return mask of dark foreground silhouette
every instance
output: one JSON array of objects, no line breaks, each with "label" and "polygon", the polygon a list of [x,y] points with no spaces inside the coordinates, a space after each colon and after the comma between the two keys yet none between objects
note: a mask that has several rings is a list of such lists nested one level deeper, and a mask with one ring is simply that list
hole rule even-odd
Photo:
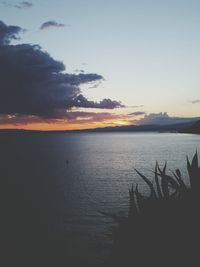
[{"label": "dark foreground silhouette", "polygon": [[17,266],[25,267],[48,266],[67,266],[67,249],[64,234],[59,233],[58,229],[54,229],[54,225],[58,224],[58,221],[61,220],[58,207],[47,205],[47,195],[53,193],[52,189],[47,188],[45,194],[41,193],[37,187],[37,182],[31,184],[28,176],[26,181],[19,179],[15,184],[9,176],[4,175],[1,182],[1,195],[2,199],[1,206],[1,251],[0,266],[10,267]]},{"label": "dark foreground silhouette", "polygon": [[69,244],[69,239],[66,235],[64,230],[65,208],[65,197],[59,187],[55,177],[49,175],[48,168],[50,162],[45,153],[39,156],[37,145],[30,145],[31,142],[35,143],[35,139],[30,136],[18,135],[11,133],[11,137],[6,134],[0,135],[1,140],[0,163],[0,246],[0,266],[5,267],[12,267],[16,266],[25,267],[77,266],[82,260],[81,256],[83,253],[76,248],[73,244]]},{"label": "dark foreground silhouette", "polygon": [[130,206],[128,218],[122,218],[114,216],[118,223],[118,226],[113,228],[114,245],[112,255],[106,266],[195,266],[199,266],[200,262],[200,170],[198,163],[198,157],[196,152],[191,163],[187,160],[187,168],[189,176],[189,180],[190,184],[187,186],[183,178],[181,173],[178,169],[171,175],[166,174],[166,164],[162,170],[156,162],[154,177],[152,181],[136,170],[138,174],[148,186],[150,190],[150,196],[144,197],[139,191],[138,185],[133,186],[130,191]]},{"label": "dark foreground silhouette", "polygon": [[[6,138],[2,141],[1,151],[9,151],[0,154],[0,168],[1,178],[0,183],[1,211],[0,232],[1,248],[0,266],[7,267],[19,266],[24,267],[41,266],[72,267],[87,266],[96,267],[94,259],[88,258],[81,249],[69,242],[69,237],[65,235],[65,229],[62,228],[65,215],[64,197],[57,188],[54,177],[50,178],[46,173],[42,173],[35,158],[39,156],[36,148],[30,152],[27,147],[27,153],[21,153],[20,148],[15,141],[8,143]],[[155,169],[155,175],[152,182],[144,176],[138,172],[142,179],[146,182],[150,189],[150,197],[145,197],[140,193],[137,184],[130,191],[130,209],[128,218],[119,218],[114,216],[118,221],[118,227],[113,228],[113,249],[110,257],[105,262],[105,267],[120,266],[183,266],[194,266],[195,262],[199,262],[200,221],[199,216],[200,194],[200,172],[196,153],[191,163],[187,162],[190,179],[190,186],[186,185],[180,171],[176,170],[172,177],[166,174],[166,166],[161,170],[157,163]],[[49,161],[41,157],[41,164],[49,166]],[[40,169],[39,174],[36,168]]]}]

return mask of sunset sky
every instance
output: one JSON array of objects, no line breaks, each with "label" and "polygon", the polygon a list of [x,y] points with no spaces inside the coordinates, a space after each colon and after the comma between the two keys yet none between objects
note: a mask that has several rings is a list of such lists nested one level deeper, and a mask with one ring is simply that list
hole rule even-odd
[{"label": "sunset sky", "polygon": [[48,130],[61,129],[77,129],[134,124],[163,124],[181,122],[200,117],[200,80],[199,76],[200,64],[200,0],[194,0],[72,0],[60,0],[56,1],[46,0],[35,0],[31,1],[0,1],[0,128],[15,128]]}]

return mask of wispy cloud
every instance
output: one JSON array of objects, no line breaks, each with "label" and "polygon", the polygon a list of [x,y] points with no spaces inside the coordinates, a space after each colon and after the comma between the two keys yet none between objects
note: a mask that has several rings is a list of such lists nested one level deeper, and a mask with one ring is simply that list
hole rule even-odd
[{"label": "wispy cloud", "polygon": [[70,26],[62,23],[59,23],[53,20],[49,20],[51,21],[44,22],[40,27],[40,30],[43,30],[51,28],[61,28],[66,26]]},{"label": "wispy cloud", "polygon": [[197,99],[190,102],[193,104],[195,104],[200,103],[200,99]]},{"label": "wispy cloud", "polygon": [[26,9],[31,8],[33,7],[33,3],[28,1],[22,1],[15,4],[9,3],[11,2],[3,1],[2,4],[6,7],[11,7],[11,8],[13,7],[19,9]]},{"label": "wispy cloud", "polygon": [[81,69],[75,69],[74,72],[77,73],[84,73],[85,71]]},{"label": "wispy cloud", "polygon": [[21,9],[32,8],[33,7],[33,3],[26,1],[21,1],[23,2],[19,2],[19,3],[14,5],[15,8]]},{"label": "wispy cloud", "polygon": [[141,116],[146,114],[146,112],[142,111],[138,111],[128,114],[130,115],[137,116]]},{"label": "wispy cloud", "polygon": [[143,105],[136,105],[132,106],[129,106],[129,108],[141,108],[145,106]]}]

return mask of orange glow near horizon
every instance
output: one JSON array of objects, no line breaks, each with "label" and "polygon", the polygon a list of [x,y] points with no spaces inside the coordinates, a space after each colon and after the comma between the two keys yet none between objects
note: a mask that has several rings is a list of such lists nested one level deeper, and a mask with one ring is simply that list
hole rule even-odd
[{"label": "orange glow near horizon", "polygon": [[91,122],[79,123],[81,124],[76,123],[64,122],[65,121],[55,123],[41,122],[36,123],[18,124],[4,124],[0,125],[0,129],[15,129],[34,130],[48,131],[59,130],[75,130],[90,129],[107,127],[124,126],[128,125],[133,124],[133,121],[130,122],[128,119],[120,119],[118,120],[111,120],[107,121],[107,120],[99,122]]}]

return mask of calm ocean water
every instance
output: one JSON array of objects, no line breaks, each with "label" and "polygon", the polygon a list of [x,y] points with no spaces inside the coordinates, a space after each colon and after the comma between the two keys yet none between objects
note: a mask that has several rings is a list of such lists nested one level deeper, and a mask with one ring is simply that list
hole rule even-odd
[{"label": "calm ocean water", "polygon": [[[148,193],[147,189],[135,172],[134,167],[151,177],[157,159],[162,166],[167,161],[169,171],[179,168],[185,172],[187,154],[191,158],[197,149],[200,154],[200,135],[165,133],[97,133],[57,134],[32,134],[28,133],[22,134],[11,133],[9,134],[0,134],[0,161],[1,179],[5,182],[6,197],[10,199],[9,209],[20,198],[21,203],[28,202],[28,209],[36,211],[37,216],[44,216],[44,221],[49,229],[64,238],[68,244],[68,251],[73,259],[74,248],[80,255],[84,263],[90,262],[102,262],[112,242],[109,236],[112,220],[102,215],[100,211],[126,214],[128,207],[128,190],[133,183],[139,183],[141,192]],[[15,205],[15,210],[21,205],[19,203]],[[20,195],[24,196],[23,201]]]}]

